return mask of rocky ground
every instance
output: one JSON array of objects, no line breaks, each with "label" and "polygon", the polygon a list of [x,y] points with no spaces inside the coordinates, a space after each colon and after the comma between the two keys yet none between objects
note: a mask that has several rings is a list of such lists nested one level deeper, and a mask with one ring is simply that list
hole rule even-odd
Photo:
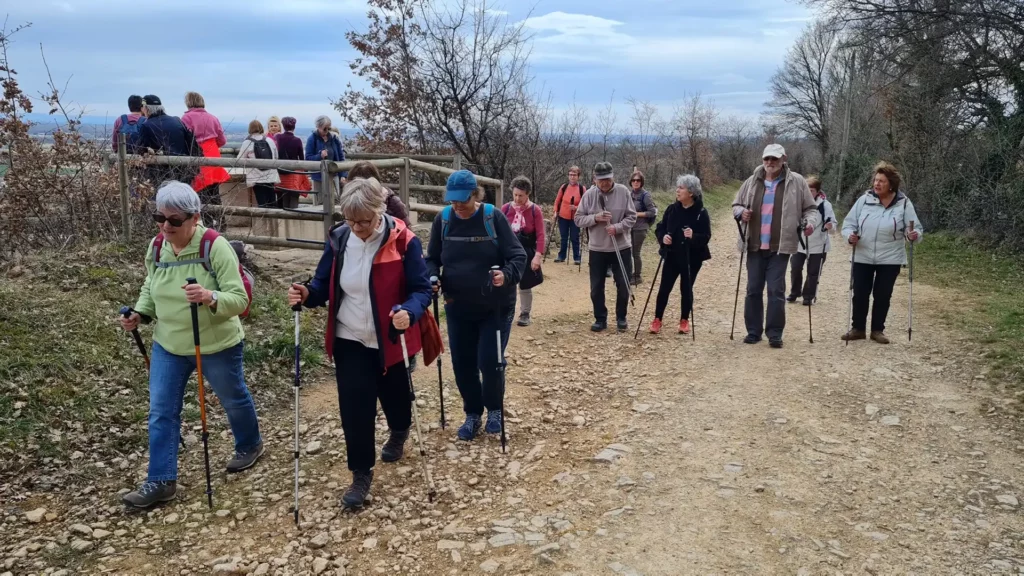
[{"label": "rocky ground", "polygon": [[[673,298],[662,335],[591,334],[586,269],[548,263],[536,297],[533,326],[514,329],[508,352],[508,454],[502,454],[495,436],[459,443],[454,436],[461,414],[457,391],[444,357],[447,430],[440,430],[436,369],[422,366],[415,374],[425,446],[439,497],[430,503],[413,439],[405,460],[376,468],[372,503],[357,513],[342,511],[337,500],[349,480],[333,382],[326,378],[303,387],[300,526],[293,525],[292,411],[260,409],[269,453],[256,469],[234,477],[222,473],[231,445],[220,408],[210,407],[214,508],[207,508],[200,443],[194,429],[182,456],[179,500],[149,512],[126,512],[117,497],[145,476],[145,446],[116,460],[93,461],[84,453],[71,454],[65,464],[74,472],[72,485],[38,485],[3,502],[0,511],[0,574],[480,574],[587,575],[608,574],[1024,574],[1024,526],[1019,511],[1022,451],[1011,402],[994,393],[975,347],[939,320],[939,312],[957,304],[958,294],[916,285],[914,342],[906,342],[906,277],[898,283],[889,322],[893,345],[839,342],[847,317],[848,254],[842,247],[829,258],[814,319],[814,345],[808,342],[807,308],[790,304],[785,349],[750,346],[729,339],[736,274],[732,222],[718,219],[711,260],[698,277],[695,342],[672,331],[679,303]],[[649,283],[639,289],[631,323],[639,317]],[[657,257],[648,255],[646,276],[652,275]]]}]

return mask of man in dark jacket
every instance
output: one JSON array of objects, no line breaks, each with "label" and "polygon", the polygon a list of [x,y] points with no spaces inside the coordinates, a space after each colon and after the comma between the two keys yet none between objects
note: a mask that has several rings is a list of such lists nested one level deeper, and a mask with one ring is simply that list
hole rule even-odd
[{"label": "man in dark jacket", "polygon": [[[167,156],[203,156],[202,152],[193,134],[178,117],[167,114],[159,97],[147,94],[143,99],[142,113],[146,118],[146,122],[139,128],[143,150],[153,154],[161,154]],[[177,180],[191,184],[199,166],[170,166],[153,164],[148,166],[148,175],[155,185],[166,180]]]}]

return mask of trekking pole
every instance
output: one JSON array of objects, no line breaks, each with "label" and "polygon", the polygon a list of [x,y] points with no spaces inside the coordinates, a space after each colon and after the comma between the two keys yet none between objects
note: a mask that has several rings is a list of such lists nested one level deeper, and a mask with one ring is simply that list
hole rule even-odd
[{"label": "trekking pole", "polygon": [[[910,240],[909,249],[909,295],[908,318],[908,343],[912,340],[913,303],[913,262],[914,242]],[[910,232],[914,232],[915,221],[910,221],[909,226]]]},{"label": "trekking pole", "polygon": [[686,248],[685,252],[688,288],[690,292],[691,300],[691,305],[690,318],[691,324],[690,329],[693,343],[695,343],[695,325],[694,316],[695,304],[694,281],[691,275],[690,248],[689,240],[684,236],[683,243]]},{"label": "trekking pole", "polygon": [[[437,365],[440,407],[440,424],[443,431],[446,427],[443,389],[442,368],[442,359],[440,353],[436,361]],[[432,296],[433,302],[433,310],[436,321],[440,322],[439,312],[438,291],[434,291]],[[430,284],[436,289],[439,287],[439,278],[436,276],[430,276]]]},{"label": "trekking pole", "polygon": [[736,219],[736,223],[738,228],[741,240],[741,254],[737,276],[736,291],[734,303],[734,309],[732,319],[732,325],[730,333],[730,340],[734,340],[734,333],[738,304],[738,299],[742,274],[744,256],[746,251],[746,235],[740,219]]},{"label": "trekking pole", "polygon": [[300,336],[300,316],[302,304],[298,303],[291,308],[294,312],[294,330],[295,336],[294,359],[294,381],[293,385],[294,395],[294,441],[293,445],[294,463],[294,525],[299,526],[299,474],[300,464],[299,457],[300,453],[299,442],[300,410],[300,385],[301,381],[300,362],[301,353]]},{"label": "trekking pole", "polygon": [[[148,373],[150,370],[150,360],[140,334],[137,328],[134,328],[131,332],[137,347],[144,359],[145,365]],[[119,312],[125,319],[130,318],[131,314],[137,312],[129,306],[123,306]],[[183,449],[187,449],[183,436],[179,434],[179,440]]]},{"label": "trekking pole", "polygon": [[[809,342],[813,344],[813,332],[812,313],[811,308],[815,305],[818,291],[820,285],[823,268],[826,255],[826,250],[828,246],[828,232],[825,226],[829,222],[825,222],[822,226],[822,230],[826,235],[823,243],[819,265],[819,271],[815,288],[810,304],[808,305],[809,323]],[[808,250],[808,262],[810,257],[809,248]],[[808,264],[808,274],[809,272],[810,264]]]},{"label": "trekking pole", "polygon": [[654,286],[657,280],[658,275],[664,261],[664,256],[661,255],[650,287],[648,296],[645,302],[645,304],[633,339],[637,339],[640,328],[642,325],[644,317],[650,301]]},{"label": "trekking pole", "polygon": [[[204,460],[205,464],[208,504],[212,510],[212,497],[213,493],[211,479],[208,444],[208,435],[206,415],[205,396],[199,329],[198,312],[198,303],[190,303],[192,327],[196,361],[196,370],[198,385],[198,398],[200,411],[202,438],[204,450]],[[190,277],[186,279],[187,284],[197,284],[196,278]]]},{"label": "trekking pole", "polygon": [[[627,289],[630,299],[631,304],[635,306],[635,298],[626,274],[626,271],[622,257],[617,246],[617,242],[615,238],[615,234],[610,234],[611,241],[613,245],[613,249],[616,255],[623,281]],[[605,202],[603,197],[599,193],[598,197],[601,209],[605,212]],[[608,225],[612,225],[610,221]]]},{"label": "trekking pole", "polygon": [[[797,229],[797,234],[800,245],[805,251],[807,259],[807,269],[808,279],[810,276],[810,255],[809,238],[805,238],[804,231],[805,227],[798,224]],[[809,338],[809,343],[813,344],[813,328],[811,306],[808,304]],[[793,286],[794,293],[798,286]]]},{"label": "trekking pole", "polygon": [[[571,266],[572,261],[569,258],[569,253],[572,249],[571,234],[571,228],[569,231],[569,238],[567,243],[566,254],[566,258],[567,266]],[[570,198],[570,214],[574,215],[573,209],[575,205],[574,202],[574,198]],[[582,257],[582,251],[581,253],[581,259]]]},{"label": "trekking pole", "polygon": [[[425,478],[428,484],[428,501],[432,502],[436,495],[436,492],[432,477],[427,462],[427,455],[424,447],[421,428],[418,416],[418,410],[415,400],[415,392],[410,367],[409,355],[405,337],[405,330],[400,330],[394,327],[393,322],[390,328],[393,329],[398,333],[403,353],[403,359],[409,387],[413,418],[416,427],[417,439],[423,472]],[[402,310],[401,305],[394,305],[391,312],[396,313]]]},{"label": "trekking pole", "polygon": [[852,330],[853,307],[854,293],[854,269],[856,253],[858,244],[854,244],[851,259],[849,291],[849,320],[847,337],[846,341],[846,345],[848,348],[850,339],[849,337]]},{"label": "trekking pole", "polygon": [[[506,440],[504,410],[505,382],[505,373],[504,360],[501,339],[501,329],[500,306],[496,310],[496,334],[497,356],[497,370],[500,387],[500,399],[501,403],[500,412],[501,416],[500,421],[500,434],[502,453],[506,453]],[[499,266],[492,266],[490,272],[492,280],[491,284],[493,288],[493,280],[495,275],[499,270]]]}]

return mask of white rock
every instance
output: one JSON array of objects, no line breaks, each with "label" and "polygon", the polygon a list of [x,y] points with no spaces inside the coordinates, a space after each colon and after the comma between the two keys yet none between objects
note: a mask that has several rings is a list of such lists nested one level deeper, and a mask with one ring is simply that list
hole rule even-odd
[{"label": "white rock", "polygon": [[71,542],[71,547],[73,551],[80,552],[91,550],[94,544],[90,541],[80,539],[76,539]]},{"label": "white rock", "polygon": [[363,541],[361,548],[367,550],[376,549],[378,542],[377,538],[368,538]]},{"label": "white rock", "polygon": [[236,575],[245,574],[249,571],[238,562],[233,561],[215,565],[213,568],[213,574],[227,574]]},{"label": "white rock", "polygon": [[254,576],[265,576],[269,574],[270,568],[270,564],[266,563],[261,563],[254,572]]},{"label": "white rock", "polygon": [[879,407],[868,403],[865,407],[865,413],[868,417],[872,417],[879,412]]},{"label": "white rock", "polygon": [[314,560],[312,564],[313,573],[316,575],[322,574],[327,568],[329,563],[327,559],[321,557]]},{"label": "white rock", "polygon": [[179,515],[176,513],[171,513],[164,517],[163,522],[165,524],[173,524],[179,522]]},{"label": "white rock", "polygon": [[319,549],[323,547],[330,542],[330,537],[328,533],[324,532],[318,534],[311,539],[309,543],[309,547],[315,549]]},{"label": "white rock", "polygon": [[517,479],[522,466],[521,462],[515,461],[508,464],[507,471],[509,479]]},{"label": "white rock", "polygon": [[492,548],[498,548],[506,546],[515,545],[516,543],[516,533],[499,533],[492,537],[488,541]]},{"label": "white rock", "polygon": [[492,559],[489,559],[480,564],[480,569],[484,572],[489,574],[494,573],[499,569],[500,565],[498,562]]},{"label": "white rock", "polygon": [[591,459],[596,462],[611,463],[615,462],[624,456],[622,452],[609,448],[605,448]]},{"label": "white rock", "polygon": [[1019,505],[1018,499],[1015,496],[1008,494],[1004,495],[1000,495],[996,496],[996,500],[1000,503],[1015,507]]},{"label": "white rock", "polygon": [[103,539],[111,535],[111,532],[101,529],[94,529],[92,534],[94,539]]},{"label": "white rock", "polygon": [[79,534],[86,536],[92,536],[93,530],[88,526],[84,524],[74,524],[70,526],[70,531]]},{"label": "white rock", "polygon": [[322,445],[320,441],[315,440],[308,443],[306,447],[306,454],[313,455],[318,453],[322,450]]},{"label": "white rock", "polygon": [[574,417],[573,416],[572,422],[575,426],[580,427],[585,425],[586,423],[586,418],[582,416],[578,415]]},{"label": "white rock", "polygon": [[437,544],[437,550],[443,551],[444,550],[450,550],[461,549],[465,547],[466,543],[461,541],[447,540],[440,540]]},{"label": "white rock", "polygon": [[26,520],[31,523],[38,523],[42,521],[46,513],[46,509],[41,507],[31,511],[25,513]]},{"label": "white rock", "polygon": [[888,426],[900,426],[900,417],[893,415],[888,415],[882,417],[880,421],[883,425]]}]

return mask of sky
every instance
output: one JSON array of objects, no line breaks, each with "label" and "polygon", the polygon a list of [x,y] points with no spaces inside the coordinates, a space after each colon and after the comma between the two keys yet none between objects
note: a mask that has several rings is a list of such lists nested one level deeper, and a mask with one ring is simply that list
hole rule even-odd
[{"label": "sky", "polygon": [[[208,109],[226,123],[242,126],[254,117],[265,121],[270,114],[296,116],[300,126],[311,126],[316,115],[327,114],[344,126],[330,101],[339,97],[349,84],[362,89],[366,83],[352,75],[348,65],[357,55],[343,37],[348,30],[366,30],[365,0],[150,0],[142,3],[125,0],[32,0],[7,6],[7,27],[31,21],[32,26],[13,37],[9,57],[23,89],[32,96],[46,89],[46,75],[40,55],[41,43],[55,83],[67,87],[67,97],[92,116],[113,118],[125,112],[128,94],[158,94],[173,115],[184,112],[183,94],[189,89],[203,93]],[[769,96],[768,81],[813,14],[798,2],[753,0],[535,0],[531,2],[507,0],[486,4],[494,15],[522,24],[532,38],[531,69],[536,92],[550,94],[556,111],[575,105],[589,108],[592,117],[611,102],[623,128],[629,117],[627,97],[655,103],[666,115],[689,94],[698,92],[715,103],[722,113],[756,118]]]}]

